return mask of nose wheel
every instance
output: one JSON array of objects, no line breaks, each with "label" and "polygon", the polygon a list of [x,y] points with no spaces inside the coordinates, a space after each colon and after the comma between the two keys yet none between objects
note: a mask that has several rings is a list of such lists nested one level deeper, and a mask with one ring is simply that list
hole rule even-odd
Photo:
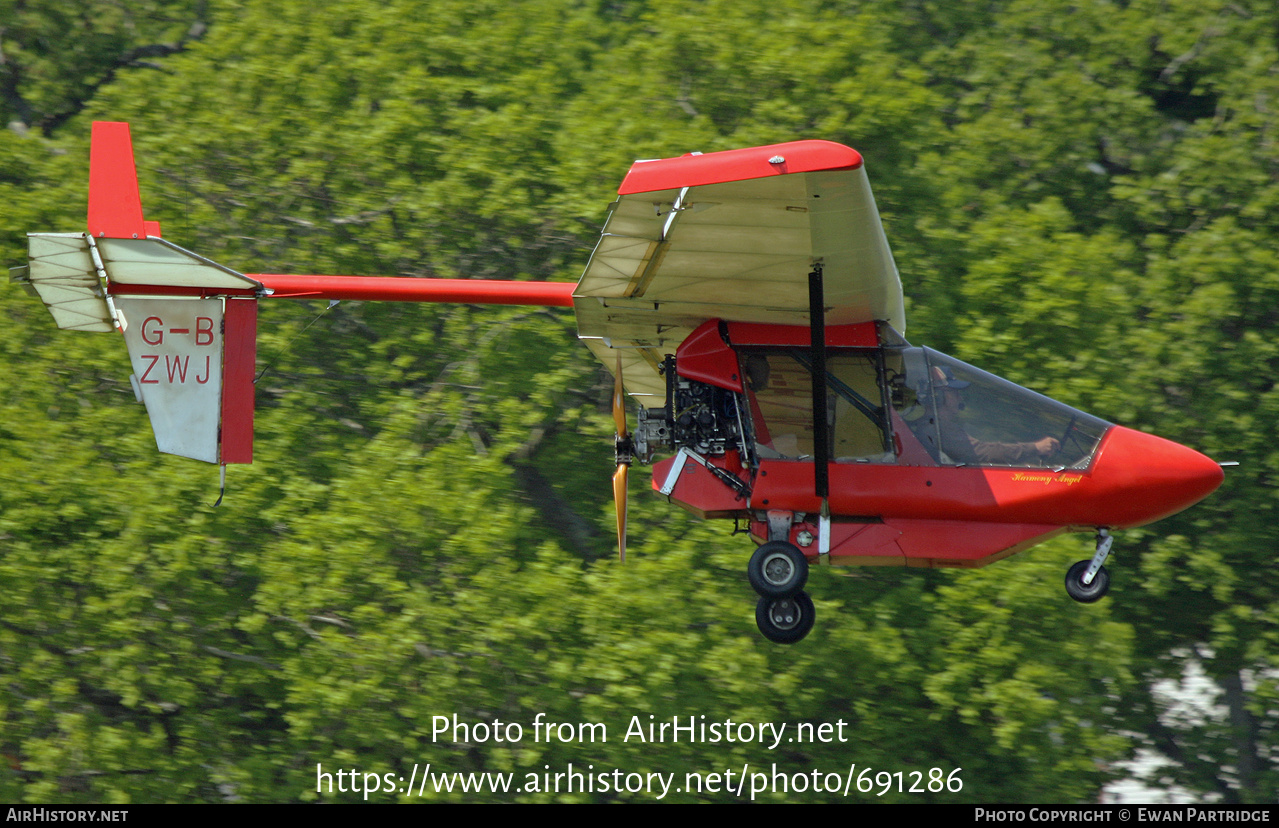
[{"label": "nose wheel", "polygon": [[1073,600],[1082,603],[1092,603],[1098,601],[1107,593],[1110,582],[1110,576],[1103,564],[1110,554],[1113,538],[1106,529],[1099,529],[1097,535],[1097,550],[1092,560],[1083,560],[1076,563],[1069,568],[1065,578],[1065,587],[1068,594]]}]

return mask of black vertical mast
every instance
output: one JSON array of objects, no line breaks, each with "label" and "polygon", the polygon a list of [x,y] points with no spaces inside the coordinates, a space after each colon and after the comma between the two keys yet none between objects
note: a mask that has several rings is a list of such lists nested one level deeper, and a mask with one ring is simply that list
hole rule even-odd
[{"label": "black vertical mast", "polygon": [[812,384],[812,410],[814,443],[815,489],[816,496],[825,499],[828,495],[829,439],[827,413],[826,352],[824,314],[824,296],[822,268],[818,263],[808,275],[810,314]]}]

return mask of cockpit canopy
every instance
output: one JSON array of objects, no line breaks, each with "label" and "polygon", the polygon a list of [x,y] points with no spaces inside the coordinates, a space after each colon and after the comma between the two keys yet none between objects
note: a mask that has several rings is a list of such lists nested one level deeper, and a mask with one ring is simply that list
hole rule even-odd
[{"label": "cockpit canopy", "polygon": [[[835,462],[1087,469],[1108,423],[936,351],[904,345],[875,348],[830,348],[826,357],[828,456]],[[811,352],[804,348],[742,348],[740,354],[757,459],[809,459],[814,457]]]}]

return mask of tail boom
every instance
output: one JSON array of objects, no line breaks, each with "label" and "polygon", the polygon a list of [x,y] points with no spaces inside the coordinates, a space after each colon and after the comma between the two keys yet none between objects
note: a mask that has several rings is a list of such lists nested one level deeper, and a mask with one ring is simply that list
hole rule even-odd
[{"label": "tail boom", "polygon": [[526,305],[572,307],[575,283],[459,279],[271,274],[247,274],[248,278],[258,281],[275,298],[314,298],[346,300]]}]

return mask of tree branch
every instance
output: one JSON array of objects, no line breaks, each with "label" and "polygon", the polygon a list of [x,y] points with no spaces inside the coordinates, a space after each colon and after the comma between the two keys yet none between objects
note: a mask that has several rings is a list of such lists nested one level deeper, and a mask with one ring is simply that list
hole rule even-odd
[{"label": "tree branch", "polygon": [[[149,68],[164,71],[160,65],[142,59],[168,56],[184,51],[191,42],[199,40],[207,33],[208,25],[202,18],[207,10],[204,3],[200,3],[196,11],[197,19],[192,22],[184,35],[175,42],[150,44],[134,47],[125,51],[109,64],[100,77],[90,83],[69,106],[60,111],[47,114],[39,118],[39,127],[44,137],[51,137],[53,132],[63,123],[83,110],[99,89],[113,81],[118,71],[127,68]],[[28,107],[27,124],[34,115]],[[22,100],[15,86],[12,93]]]}]

